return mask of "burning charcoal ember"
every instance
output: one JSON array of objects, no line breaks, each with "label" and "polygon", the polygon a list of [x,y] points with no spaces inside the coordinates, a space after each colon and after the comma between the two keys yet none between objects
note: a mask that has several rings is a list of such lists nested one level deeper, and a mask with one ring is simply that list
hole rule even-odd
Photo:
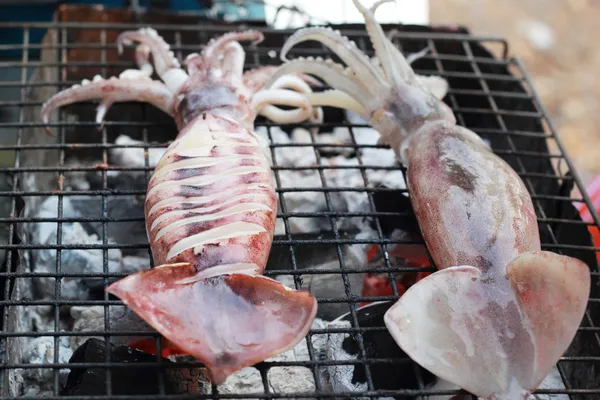
[{"label": "burning charcoal ember", "polygon": [[[146,160],[145,149],[142,147],[119,147],[109,149],[109,156],[112,163],[120,166],[131,167],[142,167],[146,166]],[[164,148],[148,148],[148,163],[149,167],[155,167],[158,163],[160,159],[166,151],[166,147]],[[124,135],[120,135],[115,139],[115,144],[121,146],[138,146],[144,144],[144,142],[135,140],[128,136]]]},{"label": "burning charcoal ember", "polygon": [[[387,245],[386,247],[388,259],[390,267],[418,268],[418,271],[398,272],[394,274],[396,286],[399,295],[403,295],[412,285],[431,274],[431,272],[422,270],[425,268],[431,268],[426,249],[424,244],[414,244],[409,242],[415,241],[419,238],[408,232],[395,229],[390,236],[391,240],[396,240],[400,243]],[[392,296],[394,292],[390,274],[385,272],[367,272],[364,277],[361,297],[369,297]],[[381,268],[387,266],[381,246],[373,244],[369,244],[364,249],[367,255],[366,269],[373,268]],[[368,304],[368,302],[361,302],[361,306]]]},{"label": "burning charcoal ember", "polygon": [[[111,389],[113,395],[149,395],[161,393],[160,375],[164,376],[164,394],[198,393],[198,383],[199,370],[190,373],[178,371],[173,368],[174,363],[164,357],[161,361],[165,368],[170,368],[161,374],[161,368],[135,367],[135,363],[157,363],[156,357],[140,351],[134,350],[126,346],[115,346],[110,344],[110,354],[107,354],[106,341],[91,338],[75,351],[68,363],[105,363],[109,356],[112,363],[128,363],[128,368],[111,368]],[[85,395],[105,395],[107,387],[107,370],[103,368],[93,368],[73,368],[61,393],[62,396]]]},{"label": "burning charcoal ember", "polygon": [[[137,341],[145,339],[152,338],[151,336],[119,336],[118,332],[128,331],[129,332],[147,332],[152,333],[156,331],[148,325],[130,309],[124,306],[109,306],[108,312],[109,318],[110,331],[116,333],[108,339],[115,345],[129,345]],[[109,330],[105,323],[105,310],[104,306],[81,307],[76,306],[71,308],[70,313],[74,321],[72,329],[73,332],[104,332]],[[71,339],[71,349],[75,350],[92,337],[86,336],[73,336]]]},{"label": "burning charcoal ember", "polygon": [[[54,350],[55,348],[55,337],[38,337],[30,340],[24,352],[22,362],[28,364],[44,364],[57,362],[60,363],[67,363],[72,354],[69,344],[70,337],[64,336],[58,338],[58,359],[55,360]],[[54,382],[54,370],[50,368],[27,368],[22,370],[22,377],[24,385],[25,396],[32,396],[43,397],[48,395],[52,395]],[[59,381],[64,382],[68,373],[68,369],[61,369],[59,372]]]},{"label": "burning charcoal ember", "polygon": [[[397,345],[386,329],[362,332],[362,336],[367,359],[405,359],[407,362],[385,363],[370,364],[370,370],[375,390],[419,389],[419,379],[427,387],[432,386],[439,379],[423,368],[414,365],[405,354]],[[365,366],[357,364],[349,365],[335,365],[328,368],[332,385],[334,392],[351,392],[364,391],[369,390],[365,373]],[[358,343],[353,335],[345,333],[333,333],[328,335],[327,351],[329,359],[342,361],[347,360],[356,360],[360,358]],[[356,309],[358,323],[361,328],[372,327],[385,327],[383,317],[393,302],[378,302]],[[347,328],[351,327],[352,314],[348,313],[329,323],[329,328]],[[448,395],[447,399],[453,397]]]}]

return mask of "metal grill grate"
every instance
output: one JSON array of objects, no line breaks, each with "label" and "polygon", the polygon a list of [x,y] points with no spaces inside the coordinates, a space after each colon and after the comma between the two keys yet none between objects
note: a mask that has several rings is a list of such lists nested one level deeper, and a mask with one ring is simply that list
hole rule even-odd
[{"label": "metal grill grate", "polygon": [[[0,168],[9,179],[9,186],[0,192],[10,211],[0,219],[7,232],[5,269],[0,272],[2,317],[0,379],[2,399],[37,398],[27,385],[39,375],[51,399],[61,397],[66,369],[106,373],[101,395],[79,394],[72,398],[130,399],[147,398],[149,393],[115,386],[127,369],[141,368],[148,384],[156,390],[154,398],[370,398],[381,397],[408,398],[437,394],[456,395],[460,391],[429,388],[424,371],[391,348],[376,354],[374,339],[385,336],[385,325],[368,323],[358,307],[363,302],[394,300],[400,295],[395,276],[434,271],[429,267],[399,266],[387,252],[397,243],[423,243],[420,239],[398,239],[391,234],[392,228],[403,228],[411,216],[410,208],[398,209],[395,199],[407,190],[369,184],[369,171],[396,171],[400,168],[369,165],[361,160],[365,149],[387,148],[362,142],[355,131],[368,125],[353,124],[343,113],[328,109],[320,132],[331,132],[336,126],[349,128],[349,143],[324,143],[313,130],[308,143],[278,143],[272,131],[277,128],[262,119],[256,122],[269,134],[280,203],[278,218],[283,222],[284,234],[276,236],[266,276],[291,276],[297,288],[326,277],[337,279],[342,292],[317,295],[320,307],[329,307],[340,316],[346,312],[350,327],[324,327],[312,329],[306,339],[310,359],[302,361],[274,360],[257,364],[258,384],[241,391],[224,391],[214,386],[200,387],[200,395],[173,390],[168,369],[180,369],[182,375],[197,376],[198,361],[170,363],[164,359],[127,363],[114,361],[106,351],[103,360],[65,362],[63,340],[91,337],[101,338],[103,344],[121,338],[143,336],[154,337],[159,351],[164,345],[157,335],[141,330],[116,331],[110,314],[122,303],[101,291],[110,281],[127,275],[111,268],[111,250],[144,258],[151,264],[147,241],[129,238],[129,233],[143,225],[143,198],[152,167],[149,160],[153,149],[164,149],[177,132],[171,120],[146,104],[114,104],[100,133],[95,128],[92,103],[73,105],[61,111],[52,125],[56,138],[44,135],[38,115],[41,103],[52,93],[99,73],[106,78],[134,65],[130,56],[118,57],[111,39],[120,32],[140,25],[59,22],[0,25],[23,28],[23,44],[1,46],[0,52],[20,50],[23,58],[0,62],[0,75],[11,69],[18,72],[18,78],[0,83],[0,91],[18,91],[16,99],[0,100],[1,130],[15,133],[16,143],[3,145],[2,150],[14,152],[14,165]],[[596,251],[587,228],[600,225],[597,214],[593,223],[582,222],[572,204],[583,201],[592,210],[587,194],[571,194],[583,188],[519,60],[507,57],[507,44],[500,39],[476,37],[461,29],[401,26],[394,40],[406,52],[416,52],[429,45],[431,52],[414,64],[417,73],[445,76],[452,87],[446,99],[461,123],[490,141],[496,153],[505,158],[524,180],[533,197],[539,219],[543,248],[580,258],[593,268],[592,294],[586,315],[574,343],[558,365],[562,384],[540,389],[537,393],[589,400],[600,396],[600,385],[597,370],[600,354]],[[375,245],[383,253],[381,263],[368,271],[388,274],[394,295],[376,297],[362,296],[354,278],[366,270],[350,260],[352,251],[363,251],[366,244]],[[222,25],[154,25],[181,60],[209,38],[232,29]],[[247,67],[278,63],[274,55],[291,32],[265,29],[266,41],[247,50]],[[313,386],[282,392],[272,385],[271,370],[290,371],[289,367],[305,367],[311,374]],[[101,306],[103,327],[74,331],[64,316],[71,307]],[[316,343],[332,334],[349,334],[359,356],[343,360],[321,353]],[[75,250],[97,251],[102,264],[95,272],[74,271],[64,266]],[[331,388],[331,366],[353,366],[353,378],[364,384],[354,391]],[[324,196],[325,208],[316,212],[297,211],[286,196],[296,193],[311,193]],[[287,171],[315,172],[319,184],[308,187],[283,185],[281,175]],[[313,151],[316,165],[300,166],[280,165],[279,155],[308,149]],[[357,186],[333,186],[328,174],[333,171],[356,170],[363,182]],[[144,166],[115,165],[111,151],[140,149]],[[339,193],[365,194],[369,210],[353,211],[338,205]],[[64,239],[65,233],[75,222],[98,233],[96,243]],[[361,25],[339,27],[367,53],[372,54],[368,39]],[[49,337],[46,355],[36,362],[26,357],[32,338]],[[344,228],[344,221],[365,218],[375,234],[366,236]],[[357,165],[335,165],[323,162],[333,152],[344,150],[357,160]],[[328,56],[324,48],[305,42],[289,56]],[[319,232],[294,233],[292,225],[299,220],[320,220]],[[88,281],[86,296],[67,297],[68,284]],[[66,203],[83,202],[87,212],[75,217],[65,211]],[[31,33],[40,29],[49,29],[43,45],[29,44]],[[35,241],[42,225],[52,234],[52,243]],[[56,199],[55,207],[42,215],[36,211],[49,199]],[[84,175],[90,187],[68,187],[70,182]],[[39,271],[39,261],[52,256],[52,270]],[[116,138],[123,133],[141,142],[116,144]],[[399,384],[400,377],[384,379],[389,370],[409,375]],[[41,59],[31,59],[31,50],[41,49]],[[500,56],[494,57],[486,47],[497,49]],[[46,320],[32,322],[34,312]],[[24,384],[19,384],[18,374],[25,374]],[[35,293],[42,286],[52,292]],[[332,262],[315,261],[321,256]],[[290,133],[293,127],[280,127]],[[128,182],[117,180],[126,175]]]}]

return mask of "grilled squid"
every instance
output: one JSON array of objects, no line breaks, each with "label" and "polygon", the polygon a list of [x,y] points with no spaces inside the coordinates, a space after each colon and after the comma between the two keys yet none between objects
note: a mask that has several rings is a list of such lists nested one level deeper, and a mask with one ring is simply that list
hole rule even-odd
[{"label": "grilled squid", "polygon": [[[126,277],[110,285],[106,290],[116,296],[167,339],[173,346],[205,363],[214,384],[222,384],[231,373],[289,349],[305,337],[316,315],[317,301],[306,292],[296,291],[262,275],[272,246],[277,207],[277,201],[266,142],[253,131],[253,121],[258,113],[280,124],[321,118],[320,109],[313,109],[301,92],[309,92],[314,79],[297,75],[283,76],[269,90],[261,90],[273,71],[273,66],[243,72],[245,54],[238,40],[262,41],[262,34],[255,31],[229,33],[211,41],[200,54],[192,54],[185,60],[185,71],[162,38],[152,28],[123,32],[118,39],[118,45],[137,43],[136,58],[139,69],[125,71],[117,78],[105,79],[98,77],[56,94],[42,107],[42,120],[46,123],[54,108],[78,101],[100,99],[96,121],[101,125],[107,110],[114,102],[147,101],[175,118],[179,133],[155,168],[148,185],[145,203],[146,229],[156,267]],[[162,81],[150,79],[155,70]],[[292,106],[286,111],[277,105]]]},{"label": "grilled squid", "polygon": [[290,48],[301,41],[316,40],[329,47],[347,66],[339,65],[330,60],[294,59],[281,66],[270,81],[291,73],[309,73],[323,79],[333,90],[306,95],[313,106],[336,106],[359,113],[380,133],[382,143],[389,144],[407,169],[407,183],[412,203],[422,234],[438,270],[411,287],[385,315],[385,324],[399,346],[415,361],[436,375],[484,399],[524,399],[537,388],[571,343],[585,312],[590,290],[590,270],[580,260],[541,250],[539,231],[532,199],[520,177],[475,133],[457,125],[454,114],[440,99],[442,92],[429,89],[426,81],[416,76],[407,60],[385,35],[373,14],[380,2],[368,9],[355,0],[355,5],[363,15],[376,55],[372,60],[361,52],[353,42],[336,32],[323,28],[301,29],[291,36],[282,50],[282,60]]}]

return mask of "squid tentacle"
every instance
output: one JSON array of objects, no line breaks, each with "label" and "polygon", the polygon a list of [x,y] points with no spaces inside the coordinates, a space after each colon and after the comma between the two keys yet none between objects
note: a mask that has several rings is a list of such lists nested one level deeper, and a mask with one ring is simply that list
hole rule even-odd
[{"label": "squid tentacle", "polygon": [[153,57],[155,70],[160,77],[173,94],[175,93],[188,78],[188,75],[182,70],[179,62],[170,49],[170,47],[158,33],[153,28],[141,28],[136,31],[127,31],[120,34],[116,41],[120,55],[123,49],[123,44],[130,44],[135,41],[147,46]]},{"label": "squid tentacle", "polygon": [[375,13],[375,12],[379,7],[380,6],[386,3],[393,2],[395,2],[395,0],[378,0],[371,6],[369,10],[373,13]]},{"label": "squid tentacle", "polygon": [[[318,123],[322,122],[323,117],[323,113],[320,107],[313,108],[306,96],[312,92],[311,88],[301,77],[292,75],[284,75],[275,81],[270,89],[263,89],[254,94],[252,101],[252,106],[256,113],[264,116],[277,123],[298,123],[308,119],[312,122]],[[276,104],[297,107],[296,109],[290,110],[282,110],[274,105]]]},{"label": "squid tentacle", "polygon": [[352,97],[345,92],[340,90],[334,89],[316,93],[314,92],[308,93],[305,95],[309,102],[313,107],[322,106],[327,106],[345,109],[360,115],[367,120],[369,116],[368,113],[363,106]]},{"label": "squid tentacle", "polygon": [[152,65],[149,60],[151,50],[150,47],[145,44],[141,44],[136,47],[135,53],[136,63],[138,66],[139,70],[143,72],[149,76],[152,76],[154,69]]},{"label": "squid tentacle", "polygon": [[288,61],[286,56],[293,46],[304,41],[317,40],[331,49],[335,54],[339,56],[346,65],[358,76],[365,80],[375,80],[378,85],[387,86],[380,71],[371,64],[368,57],[361,51],[357,48],[356,43],[345,36],[342,36],[341,33],[330,28],[319,27],[300,29],[289,38],[284,45],[281,51],[281,60]]},{"label": "squid tentacle", "polygon": [[357,0],[353,0],[354,5],[361,13],[365,20],[365,25],[376,53],[379,57],[381,65],[387,79],[393,82],[399,82],[403,80],[410,80],[414,75],[414,73],[402,55],[385,35],[382,28],[375,19],[374,14],[377,8],[381,5],[394,0],[384,0],[376,2],[369,10]]},{"label": "squid tentacle", "polygon": [[221,53],[226,45],[234,41],[238,42],[241,41],[247,41],[251,40],[254,44],[258,44],[264,40],[264,36],[261,32],[254,30],[247,30],[245,31],[228,33],[212,39],[202,51],[201,56],[210,63],[214,62],[213,58]]},{"label": "squid tentacle", "polygon": [[[115,77],[104,79],[97,74],[91,82],[84,78],[81,85],[77,84],[56,94],[42,105],[41,118],[44,124],[47,124],[50,116],[54,110],[63,106],[74,103],[96,99],[100,98],[101,102],[97,109],[96,122],[100,124],[99,129],[102,129],[105,114],[113,103],[132,101],[146,101],[172,116],[171,107],[173,97],[170,91],[162,82],[150,79],[142,70],[126,70],[120,74],[119,78]],[[46,133],[53,135],[49,128],[45,126]]]},{"label": "squid tentacle", "polygon": [[205,62],[202,56],[198,53],[190,53],[186,58],[183,63],[183,64],[187,71],[190,77],[199,71],[203,71],[204,69],[203,65]]},{"label": "squid tentacle", "polygon": [[355,76],[348,73],[343,66],[330,60],[324,60],[320,58],[315,59],[311,57],[295,59],[284,64],[278,68],[265,87],[269,87],[278,79],[283,76],[293,73],[309,73],[316,76],[321,79],[332,88],[344,91],[359,102],[366,109],[370,108],[366,102],[373,97],[371,91],[376,88],[368,88]]},{"label": "squid tentacle", "polygon": [[237,41],[232,41],[225,46],[223,52],[223,59],[221,62],[219,67],[224,75],[228,74],[232,75],[240,85],[242,80],[243,74],[243,70],[245,59],[245,53],[241,45]]},{"label": "squid tentacle", "polygon": [[[246,71],[243,76],[244,85],[245,85],[254,93],[263,88],[267,82],[274,74],[278,67],[276,66],[263,66],[252,69]],[[299,78],[308,85],[315,87],[323,87],[322,82],[309,75],[301,73],[294,73],[289,76],[295,76]]]}]

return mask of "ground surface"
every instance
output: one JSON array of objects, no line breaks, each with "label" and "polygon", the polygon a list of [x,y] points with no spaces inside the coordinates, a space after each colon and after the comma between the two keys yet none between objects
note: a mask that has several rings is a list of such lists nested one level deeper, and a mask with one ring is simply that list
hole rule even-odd
[{"label": "ground surface", "polygon": [[519,57],[532,77],[534,86],[548,110],[567,152],[575,162],[576,168],[586,183],[600,173],[600,54],[597,43],[598,22],[600,18],[600,2],[592,0],[430,0],[430,23],[456,23],[469,27],[474,34],[495,35],[505,37],[509,44],[510,55]]}]

